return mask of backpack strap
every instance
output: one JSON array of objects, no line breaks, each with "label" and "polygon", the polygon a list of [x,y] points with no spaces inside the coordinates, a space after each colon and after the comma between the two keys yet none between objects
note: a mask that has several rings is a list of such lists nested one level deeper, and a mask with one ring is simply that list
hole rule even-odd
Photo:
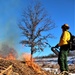
[{"label": "backpack strap", "polygon": [[70,31],[68,31],[70,34],[70,41],[72,39],[72,35]]}]

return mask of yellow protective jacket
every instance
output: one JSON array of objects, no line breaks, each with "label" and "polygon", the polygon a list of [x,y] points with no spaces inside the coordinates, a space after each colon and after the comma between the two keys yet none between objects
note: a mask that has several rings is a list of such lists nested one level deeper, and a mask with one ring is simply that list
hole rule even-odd
[{"label": "yellow protective jacket", "polygon": [[60,42],[59,40],[58,46],[67,45],[69,40],[70,40],[71,37],[69,32],[68,31],[64,31],[61,36],[60,38]]}]

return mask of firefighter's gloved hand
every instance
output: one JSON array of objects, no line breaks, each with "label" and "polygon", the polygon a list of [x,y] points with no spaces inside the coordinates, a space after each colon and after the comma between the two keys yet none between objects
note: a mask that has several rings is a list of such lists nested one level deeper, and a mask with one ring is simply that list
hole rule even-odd
[{"label": "firefighter's gloved hand", "polygon": [[57,48],[59,47],[58,44],[54,47]]}]

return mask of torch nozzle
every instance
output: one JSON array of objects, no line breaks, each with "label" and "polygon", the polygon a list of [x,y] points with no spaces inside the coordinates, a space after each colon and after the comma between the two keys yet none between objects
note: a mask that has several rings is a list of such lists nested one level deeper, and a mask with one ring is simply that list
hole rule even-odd
[{"label": "torch nozzle", "polygon": [[49,45],[49,47],[51,47],[49,43],[45,42],[45,44]]}]

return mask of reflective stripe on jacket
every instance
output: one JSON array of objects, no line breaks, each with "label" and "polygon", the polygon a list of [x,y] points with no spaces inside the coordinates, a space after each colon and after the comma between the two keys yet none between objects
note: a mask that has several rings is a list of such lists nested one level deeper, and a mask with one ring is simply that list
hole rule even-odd
[{"label": "reflective stripe on jacket", "polygon": [[70,40],[70,33],[68,31],[64,31],[61,36],[60,39],[59,44],[58,42],[58,46],[67,45],[69,40]]}]

